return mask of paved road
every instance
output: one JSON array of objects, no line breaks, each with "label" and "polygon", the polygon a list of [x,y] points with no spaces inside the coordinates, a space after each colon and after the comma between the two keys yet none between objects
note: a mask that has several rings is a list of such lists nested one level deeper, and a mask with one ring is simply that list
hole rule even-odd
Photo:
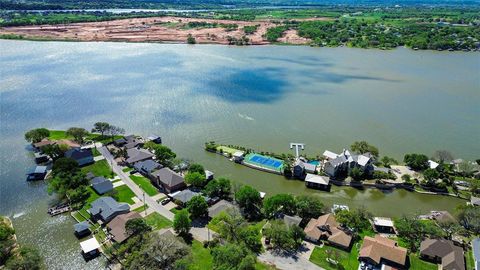
[{"label": "paved road", "polygon": [[286,270],[293,270],[291,269],[300,270],[324,270],[324,269],[314,264],[302,257],[296,256],[278,255],[273,253],[269,251],[266,251],[258,256],[258,260],[264,263],[272,265],[279,269]]},{"label": "paved road", "polygon": [[[133,181],[127,173],[123,172],[121,167],[117,165],[112,155],[105,146],[101,146],[98,150],[105,158],[113,170],[120,178],[134,193],[141,201],[145,196],[145,202],[148,206],[147,212],[154,211],[172,221],[174,218],[174,214],[160,204],[156,202],[156,200],[144,193],[144,191],[137,185]],[[204,227],[196,226],[194,223],[190,231],[194,238],[199,241],[203,242],[213,238],[214,232]]]}]

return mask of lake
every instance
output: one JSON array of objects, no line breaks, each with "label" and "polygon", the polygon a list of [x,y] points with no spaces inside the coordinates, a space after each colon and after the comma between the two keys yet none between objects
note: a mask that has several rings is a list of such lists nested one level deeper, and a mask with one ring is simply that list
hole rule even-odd
[{"label": "lake", "polygon": [[436,149],[450,150],[456,158],[476,159],[480,150],[480,53],[416,51],[401,48],[389,51],[336,48],[318,48],[287,46],[234,47],[213,45],[106,43],[37,42],[0,40],[0,46],[0,186],[0,214],[12,217],[20,242],[38,245],[49,266],[54,269],[98,269],[104,262],[97,260],[85,264],[79,254],[79,245],[72,232],[73,219],[68,216],[49,218],[45,210],[54,197],[49,197],[44,183],[25,183],[25,170],[34,164],[23,138],[24,131],[37,127],[57,129],[79,126],[90,129],[95,121],[106,121],[125,128],[127,132],[147,136],[152,133],[161,135],[165,144],[171,147],[179,156],[197,161],[220,176],[227,176],[239,183],[249,184],[269,195],[282,192],[320,196],[327,205],[337,202],[355,207],[363,205],[377,215],[396,216],[421,213],[433,209],[451,211],[464,201],[448,197],[422,195],[401,190],[385,193],[373,189],[333,188],[331,194],[307,189],[302,182],[286,180],[282,177],[257,171],[232,163],[221,156],[203,151],[203,142],[213,140],[221,143],[242,145],[264,151],[289,152],[289,142],[306,142],[305,153],[312,156],[319,155],[326,149],[339,152],[357,140],[366,140],[379,147],[381,154],[401,159],[405,153],[416,152],[432,155]]}]

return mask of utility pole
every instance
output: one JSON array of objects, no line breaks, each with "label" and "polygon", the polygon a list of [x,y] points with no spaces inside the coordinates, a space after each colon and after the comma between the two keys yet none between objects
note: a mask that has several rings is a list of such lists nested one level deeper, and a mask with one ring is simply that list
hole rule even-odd
[{"label": "utility pole", "polygon": [[305,146],[305,144],[303,143],[290,143],[290,149],[296,148],[295,149],[296,158],[299,158],[299,149],[304,150]]},{"label": "utility pole", "polygon": [[143,198],[144,206],[145,216],[147,216],[147,210],[145,196],[145,192],[143,192]]}]

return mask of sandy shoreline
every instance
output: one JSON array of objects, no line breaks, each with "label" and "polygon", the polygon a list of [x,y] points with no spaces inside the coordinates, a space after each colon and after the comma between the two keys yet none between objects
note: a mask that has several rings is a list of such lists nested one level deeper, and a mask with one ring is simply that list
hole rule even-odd
[{"label": "sandy shoreline", "polygon": [[[185,43],[189,34],[193,36],[198,44],[229,44],[231,39],[240,39],[245,35],[249,40],[249,44],[256,45],[260,45],[271,44],[264,37],[268,28],[278,26],[270,20],[254,21],[240,21],[194,18],[172,17],[167,17],[136,18],[98,22],[76,23],[61,25],[41,25],[6,27],[0,28],[0,34],[9,34],[20,35],[26,39],[60,40],[77,41],[109,41],[142,42]],[[295,30],[288,30],[278,41],[293,44],[308,44],[310,40],[299,36]],[[223,24],[234,24],[238,25],[238,29],[230,30],[220,26],[213,28],[188,28],[188,22],[201,22]],[[248,35],[244,32],[243,27],[258,25],[257,32]],[[317,18],[314,20],[330,20],[327,18]]]}]

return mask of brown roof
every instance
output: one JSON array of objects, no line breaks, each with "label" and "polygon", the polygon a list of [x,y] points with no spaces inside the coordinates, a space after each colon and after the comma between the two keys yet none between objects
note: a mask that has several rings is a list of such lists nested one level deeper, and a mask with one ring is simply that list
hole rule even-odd
[{"label": "brown roof", "polygon": [[126,231],[125,226],[128,220],[139,218],[141,218],[140,214],[134,211],[128,213],[119,215],[110,221],[107,225],[109,232],[113,237],[113,241],[114,240],[119,243],[123,242],[123,241],[129,237],[129,236]]},{"label": "brown roof", "polygon": [[36,148],[40,148],[47,145],[55,144],[55,142],[53,141],[48,140],[50,139],[42,139],[41,141],[33,144],[34,147]]},{"label": "brown roof", "polygon": [[65,139],[60,139],[62,140],[58,140],[55,142],[59,145],[66,145],[71,148],[77,148],[81,146],[77,143],[71,140]]},{"label": "brown roof", "polygon": [[435,257],[441,258],[442,264],[442,269],[449,270],[464,270],[465,268],[464,257],[462,248],[454,245],[453,241],[442,239],[427,239],[421,242],[420,249],[420,253],[422,256]]},{"label": "brown roof", "polygon": [[374,238],[367,236],[365,238],[359,253],[359,258],[368,258],[374,262],[380,264],[382,260],[387,260],[396,264],[404,266],[406,261],[407,249],[400,247],[398,247],[396,241],[383,237],[377,234]]},{"label": "brown roof", "polygon": [[332,214],[328,214],[321,216],[317,219],[311,219],[305,228],[304,231],[308,238],[318,241],[321,237],[325,237],[331,243],[345,247],[349,247],[352,239],[352,237],[341,229],[339,228],[334,215]]}]

